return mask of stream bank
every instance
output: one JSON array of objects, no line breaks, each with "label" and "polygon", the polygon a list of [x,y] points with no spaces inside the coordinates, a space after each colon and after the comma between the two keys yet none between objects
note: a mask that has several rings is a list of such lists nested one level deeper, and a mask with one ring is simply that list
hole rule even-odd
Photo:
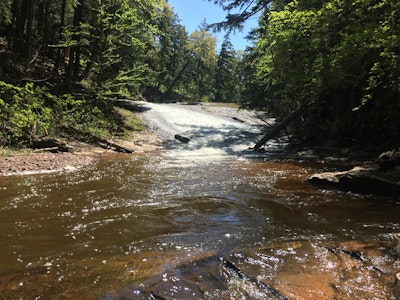
[{"label": "stream bank", "polygon": [[[66,171],[74,171],[84,168],[89,168],[96,164],[101,157],[115,152],[110,149],[106,149],[95,144],[69,139],[60,139],[72,149],[68,152],[58,152],[54,153],[46,151],[36,150],[31,149],[11,150],[3,149],[0,159],[0,176],[23,175],[47,173]],[[162,149],[160,142],[153,131],[145,129],[141,131],[136,131],[131,133],[131,139],[115,139],[116,143],[132,151],[133,155],[145,155],[148,153],[156,153]]]}]

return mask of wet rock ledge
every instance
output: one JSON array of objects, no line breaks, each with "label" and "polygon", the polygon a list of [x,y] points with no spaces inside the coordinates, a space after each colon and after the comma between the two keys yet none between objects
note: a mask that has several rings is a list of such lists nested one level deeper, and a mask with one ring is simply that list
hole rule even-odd
[{"label": "wet rock ledge", "polygon": [[350,170],[339,172],[327,172],[313,175],[307,180],[316,185],[324,187],[330,187],[342,190],[350,191],[358,193],[391,196],[400,196],[400,151],[396,151],[392,150],[381,154],[374,164],[363,166],[357,166]]},{"label": "wet rock ledge", "polygon": [[399,299],[398,272],[399,249],[394,240],[371,241],[353,241],[315,243],[307,241],[291,241],[253,248],[240,249],[224,256],[212,255],[184,262],[173,269],[169,268],[143,281],[133,283],[120,289],[107,292],[98,300],[123,300],[160,299],[170,300],[207,299],[272,299],[283,300],[314,299],[323,300],[340,299],[344,300],[357,299],[383,299],[392,300]]}]

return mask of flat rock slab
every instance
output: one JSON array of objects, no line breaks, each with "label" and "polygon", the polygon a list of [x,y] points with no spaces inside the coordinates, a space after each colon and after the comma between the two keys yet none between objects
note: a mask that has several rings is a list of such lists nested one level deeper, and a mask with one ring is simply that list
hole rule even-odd
[{"label": "flat rock slab", "polygon": [[352,241],[315,243],[307,241],[297,241],[285,242],[269,246],[256,247],[235,251],[222,257],[214,255],[187,262],[140,282],[134,283],[124,288],[106,293],[99,299],[104,300],[122,299],[126,300],[147,299],[277,299],[281,300],[304,299],[320,299],[324,300],[337,299],[349,300],[354,299],[380,299],[393,300],[398,299],[399,293],[396,282],[396,278],[399,267],[399,249],[395,240],[386,240],[384,241]]},{"label": "flat rock slab", "polygon": [[371,166],[363,167],[358,166],[348,171],[334,172],[327,172],[313,175],[307,180],[316,185],[329,187],[366,194],[371,194],[393,196],[400,196],[400,169],[398,166],[389,170],[382,170],[376,167]]}]

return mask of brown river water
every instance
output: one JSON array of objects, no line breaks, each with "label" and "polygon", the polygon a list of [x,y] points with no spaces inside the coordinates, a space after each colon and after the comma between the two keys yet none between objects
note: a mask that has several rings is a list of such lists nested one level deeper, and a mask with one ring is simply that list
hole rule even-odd
[{"label": "brown river water", "polygon": [[0,177],[0,299],[280,299],[396,299],[399,295],[394,276],[400,271],[399,251],[396,234],[400,233],[400,200],[317,188],[305,181],[313,173],[347,168],[350,163],[335,163],[323,161],[303,161],[283,158],[249,157],[231,154],[214,155],[208,147],[202,155],[188,156],[187,149],[166,150],[158,155],[138,156],[117,154],[103,157],[95,167],[73,172],[4,177]]}]

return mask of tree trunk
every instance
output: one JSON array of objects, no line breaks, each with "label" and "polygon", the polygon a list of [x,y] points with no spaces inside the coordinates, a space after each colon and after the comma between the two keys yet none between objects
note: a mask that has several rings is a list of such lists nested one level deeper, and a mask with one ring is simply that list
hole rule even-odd
[{"label": "tree trunk", "polygon": [[48,50],[49,38],[51,30],[49,27],[50,1],[48,0],[44,0],[46,1],[41,1],[38,6],[36,19],[37,21],[37,30],[39,34],[40,32],[41,38],[41,44],[40,46],[44,53],[48,54]]},{"label": "tree trunk", "polygon": [[75,58],[73,72],[73,78],[77,79],[78,77],[79,79],[80,71],[80,62],[81,52],[81,48],[79,45],[76,49],[75,54]]},{"label": "tree trunk", "polygon": [[40,1],[38,5],[36,20],[37,20],[37,29],[38,33],[40,33],[42,37],[42,46],[44,46],[44,40],[46,35],[46,31],[45,24],[47,19],[46,16],[45,5],[46,5],[45,1]]},{"label": "tree trunk", "polygon": [[70,47],[68,59],[68,63],[66,71],[66,77],[71,79],[73,71],[73,66],[75,55],[75,47]]},{"label": "tree trunk", "polygon": [[7,48],[11,49],[15,49],[16,47],[13,46],[15,45],[17,38],[17,21],[19,17],[19,11],[18,0],[13,0],[12,7],[12,21],[9,28],[10,28],[9,32],[8,33],[9,47]]},{"label": "tree trunk", "polygon": [[[63,39],[63,34],[65,19],[66,1],[67,0],[63,0],[62,2],[61,9],[60,23],[59,30],[59,36],[58,38],[60,43]],[[54,69],[54,72],[57,73],[60,66],[61,60],[61,48],[59,47],[57,51],[57,56]]]},{"label": "tree trunk", "polygon": [[259,150],[263,145],[272,138],[276,136],[280,131],[286,128],[286,126],[296,119],[304,110],[308,105],[303,105],[291,113],[279,123],[272,127],[256,144],[253,149],[255,150]]},{"label": "tree trunk", "polygon": [[33,0],[29,0],[28,2],[27,11],[28,9],[27,16],[27,32],[26,36],[27,52],[27,67],[29,68],[31,63],[32,53],[32,41],[33,21]]},{"label": "tree trunk", "polygon": [[71,47],[71,51],[70,54],[68,67],[67,72],[67,77],[69,78],[73,77],[75,78],[79,77],[80,69],[80,56],[81,50],[80,46],[81,34],[81,28],[80,24],[83,19],[83,12],[84,0],[81,0],[75,9],[74,16],[73,25],[75,33],[74,32],[73,38],[76,42],[76,46]]},{"label": "tree trunk", "polygon": [[25,57],[29,56],[28,55],[24,37],[25,28],[29,12],[30,2],[30,0],[23,0],[20,8],[16,17],[16,24],[15,35],[14,48],[16,52]]}]

